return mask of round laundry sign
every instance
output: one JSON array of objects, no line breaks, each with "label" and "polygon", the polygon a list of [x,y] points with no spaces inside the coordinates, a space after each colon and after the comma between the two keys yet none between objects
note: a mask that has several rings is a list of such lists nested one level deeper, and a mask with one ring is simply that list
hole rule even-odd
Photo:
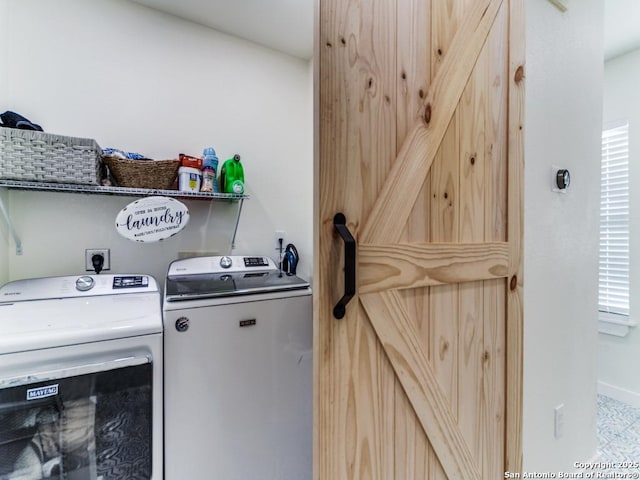
[{"label": "round laundry sign", "polygon": [[127,239],[138,242],[147,243],[161,241],[178,233],[187,225],[189,218],[189,211],[185,205],[173,198],[158,196],[151,196],[134,201],[121,210],[116,217],[115,224],[117,231]]}]

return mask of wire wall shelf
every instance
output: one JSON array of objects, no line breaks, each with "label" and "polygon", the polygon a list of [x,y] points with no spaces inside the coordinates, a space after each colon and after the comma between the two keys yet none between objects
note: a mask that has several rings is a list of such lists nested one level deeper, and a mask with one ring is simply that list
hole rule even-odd
[{"label": "wire wall shelf", "polygon": [[6,180],[0,179],[0,187],[5,187],[15,189],[42,191],[48,191],[68,193],[78,193],[110,195],[131,196],[151,196],[155,195],[198,200],[227,200],[236,201],[249,198],[249,195],[244,195],[221,193],[195,192],[187,192],[175,190],[151,189],[110,186],[55,183],[36,182],[30,181]]}]

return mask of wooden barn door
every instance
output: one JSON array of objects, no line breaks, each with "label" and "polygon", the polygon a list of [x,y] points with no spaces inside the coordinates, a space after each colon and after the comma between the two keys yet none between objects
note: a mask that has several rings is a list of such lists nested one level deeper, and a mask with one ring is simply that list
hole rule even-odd
[{"label": "wooden barn door", "polygon": [[[498,479],[521,468],[523,156],[524,45],[524,0],[319,0],[315,63],[316,106],[314,334],[314,479],[322,480]],[[355,296],[347,305],[345,318],[335,320],[332,309],[345,292],[345,246],[333,223],[336,212],[345,215],[346,225],[357,242]]]}]

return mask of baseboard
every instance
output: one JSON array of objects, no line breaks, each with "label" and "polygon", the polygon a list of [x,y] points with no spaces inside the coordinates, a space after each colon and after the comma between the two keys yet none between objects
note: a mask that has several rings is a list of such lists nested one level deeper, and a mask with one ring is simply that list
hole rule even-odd
[{"label": "baseboard", "polygon": [[604,382],[598,381],[597,388],[598,393],[614,399],[637,408],[640,408],[640,393],[635,392],[618,387]]}]

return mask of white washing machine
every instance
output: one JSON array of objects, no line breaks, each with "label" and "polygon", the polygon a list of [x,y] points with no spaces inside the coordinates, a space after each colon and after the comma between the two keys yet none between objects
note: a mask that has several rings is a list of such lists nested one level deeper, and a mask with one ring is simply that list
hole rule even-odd
[{"label": "white washing machine", "polygon": [[163,480],[162,437],[162,331],[161,300],[156,281],[148,275],[89,275],[78,277],[55,277],[14,281],[0,288],[0,479],[141,480]]},{"label": "white washing machine", "polygon": [[202,479],[247,480],[310,480],[312,476],[312,315],[311,290],[307,282],[295,276],[281,274],[270,258],[246,256],[194,258],[176,261],[170,265],[165,286],[164,315],[165,337],[165,475],[167,480]]}]

